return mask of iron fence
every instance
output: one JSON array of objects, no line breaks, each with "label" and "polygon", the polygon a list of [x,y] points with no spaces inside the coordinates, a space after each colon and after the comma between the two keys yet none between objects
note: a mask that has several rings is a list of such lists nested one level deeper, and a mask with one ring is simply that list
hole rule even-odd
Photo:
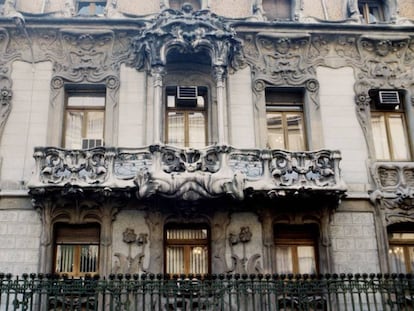
[{"label": "iron fence", "polygon": [[91,277],[72,279],[51,275],[33,274],[14,277],[9,274],[0,274],[0,310],[100,310],[116,311],[167,310],[236,310],[245,311],[304,310],[350,310],[413,310],[414,282],[412,275],[382,274],[357,274],[293,275],[241,275],[237,274],[200,276],[201,275],[176,276],[147,274],[137,275],[111,275],[107,278]]}]

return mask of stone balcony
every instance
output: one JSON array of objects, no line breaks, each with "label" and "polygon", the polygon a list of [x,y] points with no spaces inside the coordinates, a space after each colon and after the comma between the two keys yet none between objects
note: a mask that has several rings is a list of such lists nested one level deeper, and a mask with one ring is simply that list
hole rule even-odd
[{"label": "stone balcony", "polygon": [[323,150],[307,152],[290,152],[282,150],[237,149],[230,146],[212,146],[201,149],[182,149],[165,145],[153,145],[142,148],[118,148],[102,147],[85,150],[69,150],[53,147],[36,147],[34,154],[36,165],[29,187],[32,195],[42,195],[52,192],[64,194],[91,191],[102,191],[105,195],[119,191],[133,192],[139,200],[157,195],[164,197],[190,201],[228,196],[241,201],[249,194],[260,193],[272,198],[290,195],[317,194],[342,197],[347,189],[341,177],[339,165],[341,157],[339,151]]}]

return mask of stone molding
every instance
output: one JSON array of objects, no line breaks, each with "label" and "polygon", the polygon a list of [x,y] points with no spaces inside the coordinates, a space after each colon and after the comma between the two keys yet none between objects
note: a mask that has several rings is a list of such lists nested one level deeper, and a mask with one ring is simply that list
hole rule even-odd
[{"label": "stone molding", "polygon": [[414,222],[414,163],[410,162],[375,162],[370,169],[375,183],[376,189],[370,193],[370,198],[373,204],[379,204],[384,216],[386,224],[389,225],[400,222]]},{"label": "stone molding", "polygon": [[90,191],[94,193],[101,192],[108,196],[119,192],[134,191],[138,199],[146,199],[155,195],[187,201],[216,198],[227,196],[240,200],[244,199],[246,190],[263,193],[269,197],[282,197],[289,194],[308,192],[315,192],[339,198],[347,191],[340,174],[339,164],[341,157],[339,151],[322,150],[313,152],[291,152],[280,150],[244,150],[226,146],[213,146],[202,149],[181,149],[164,145],[154,145],[138,149],[107,148],[103,147],[85,150],[68,150],[51,147],[37,147],[34,154],[37,167],[29,184],[30,192],[33,196],[41,196],[49,192],[67,195]]}]

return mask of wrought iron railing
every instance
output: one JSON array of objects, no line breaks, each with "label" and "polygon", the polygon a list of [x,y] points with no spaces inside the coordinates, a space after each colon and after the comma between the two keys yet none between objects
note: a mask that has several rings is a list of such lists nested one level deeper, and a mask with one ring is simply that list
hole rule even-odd
[{"label": "wrought iron railing", "polygon": [[0,310],[120,310],[130,311],[147,310],[235,310],[257,311],[284,310],[331,310],[335,311],[346,310],[413,310],[414,292],[414,278],[410,275],[368,274],[299,275],[246,275],[176,276],[146,274],[142,275],[114,275],[101,279],[97,277],[78,279],[58,278],[51,275],[32,274],[14,278],[10,275],[0,274]]}]

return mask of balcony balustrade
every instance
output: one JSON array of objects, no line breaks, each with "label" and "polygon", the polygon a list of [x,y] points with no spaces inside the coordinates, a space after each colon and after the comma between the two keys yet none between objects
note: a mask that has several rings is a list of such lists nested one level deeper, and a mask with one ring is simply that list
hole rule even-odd
[{"label": "balcony balustrade", "polygon": [[79,279],[58,278],[52,275],[33,274],[14,277],[0,273],[0,309],[5,311],[30,310],[123,310],[127,311],[140,310],[211,310],[217,311],[238,310],[242,311],[307,310],[355,311],[370,310],[413,310],[414,288],[414,280],[411,275],[366,274],[300,275],[217,275],[203,276],[197,275],[177,276],[145,274],[141,275],[111,275],[104,280],[98,277]]},{"label": "balcony balustrade", "polygon": [[121,189],[133,189],[140,200],[155,195],[186,200],[213,198],[227,195],[240,200],[245,197],[246,189],[250,192],[262,192],[269,196],[281,196],[303,192],[318,192],[338,196],[344,195],[346,188],[341,178],[339,164],[341,157],[339,151],[323,150],[308,152],[292,152],[280,150],[237,149],[229,146],[213,146],[202,149],[181,149],[164,145],[152,145],[147,147],[133,149],[100,147],[86,150],[69,150],[52,147],[39,147],[35,149],[34,156],[37,165],[28,187],[34,195],[66,188],[80,188],[84,191],[97,188],[109,191],[115,191]]}]

